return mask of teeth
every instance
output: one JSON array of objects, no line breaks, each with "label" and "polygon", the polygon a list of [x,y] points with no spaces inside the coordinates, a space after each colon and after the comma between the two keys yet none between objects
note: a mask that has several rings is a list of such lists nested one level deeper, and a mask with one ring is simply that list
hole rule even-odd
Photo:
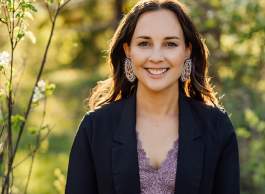
[{"label": "teeth", "polygon": [[167,71],[167,68],[148,68],[147,71],[152,74],[157,75],[162,74]]}]

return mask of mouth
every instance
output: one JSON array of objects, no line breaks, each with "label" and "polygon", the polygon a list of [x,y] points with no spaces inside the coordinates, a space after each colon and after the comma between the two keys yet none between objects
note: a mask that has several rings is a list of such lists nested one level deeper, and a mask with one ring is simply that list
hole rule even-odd
[{"label": "mouth", "polygon": [[162,75],[166,73],[169,69],[170,68],[144,68],[148,73],[155,76],[160,75]]}]

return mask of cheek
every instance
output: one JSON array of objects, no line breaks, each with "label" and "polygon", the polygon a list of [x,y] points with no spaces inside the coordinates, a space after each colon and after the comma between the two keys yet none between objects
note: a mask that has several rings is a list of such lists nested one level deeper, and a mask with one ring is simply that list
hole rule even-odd
[{"label": "cheek", "polygon": [[140,66],[145,63],[148,58],[149,55],[148,52],[138,49],[134,49],[132,50],[131,51],[131,58],[134,65],[136,67]]},{"label": "cheek", "polygon": [[181,51],[174,51],[170,52],[167,52],[166,57],[167,60],[169,61],[171,65],[179,67],[179,66],[183,66],[185,59],[185,53]]}]

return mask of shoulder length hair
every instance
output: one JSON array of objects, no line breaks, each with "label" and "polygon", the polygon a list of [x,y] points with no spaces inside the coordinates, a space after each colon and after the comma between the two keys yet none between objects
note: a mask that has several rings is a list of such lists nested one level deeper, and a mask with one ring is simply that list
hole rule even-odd
[{"label": "shoulder length hair", "polygon": [[176,16],[182,28],[186,46],[190,44],[192,45],[191,57],[193,64],[190,79],[184,82],[179,82],[180,90],[183,91],[186,96],[212,106],[220,107],[218,100],[208,77],[208,64],[207,60],[208,54],[208,50],[201,37],[187,13],[185,6],[176,0],[142,0],[137,3],[121,20],[112,38],[109,46],[107,62],[110,65],[112,72],[111,76],[106,80],[98,82],[96,86],[92,89],[90,97],[87,100],[89,109],[93,110],[111,102],[130,97],[136,90],[137,80],[132,83],[127,80],[124,73],[124,63],[126,56],[123,47],[123,43],[127,43],[130,44],[138,19],[143,13],[165,9],[173,12]]}]

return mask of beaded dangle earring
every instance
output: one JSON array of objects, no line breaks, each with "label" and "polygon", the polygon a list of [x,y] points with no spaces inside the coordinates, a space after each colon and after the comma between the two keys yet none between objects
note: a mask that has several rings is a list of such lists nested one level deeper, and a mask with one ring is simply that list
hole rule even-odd
[{"label": "beaded dangle earring", "polygon": [[136,77],[133,71],[132,64],[131,60],[128,58],[125,59],[124,67],[126,78],[127,78],[130,83],[131,81],[131,83],[135,81]]},{"label": "beaded dangle earring", "polygon": [[190,78],[191,71],[192,65],[192,60],[190,59],[186,59],[184,63],[184,68],[182,73],[181,74],[181,81],[184,82]]}]

